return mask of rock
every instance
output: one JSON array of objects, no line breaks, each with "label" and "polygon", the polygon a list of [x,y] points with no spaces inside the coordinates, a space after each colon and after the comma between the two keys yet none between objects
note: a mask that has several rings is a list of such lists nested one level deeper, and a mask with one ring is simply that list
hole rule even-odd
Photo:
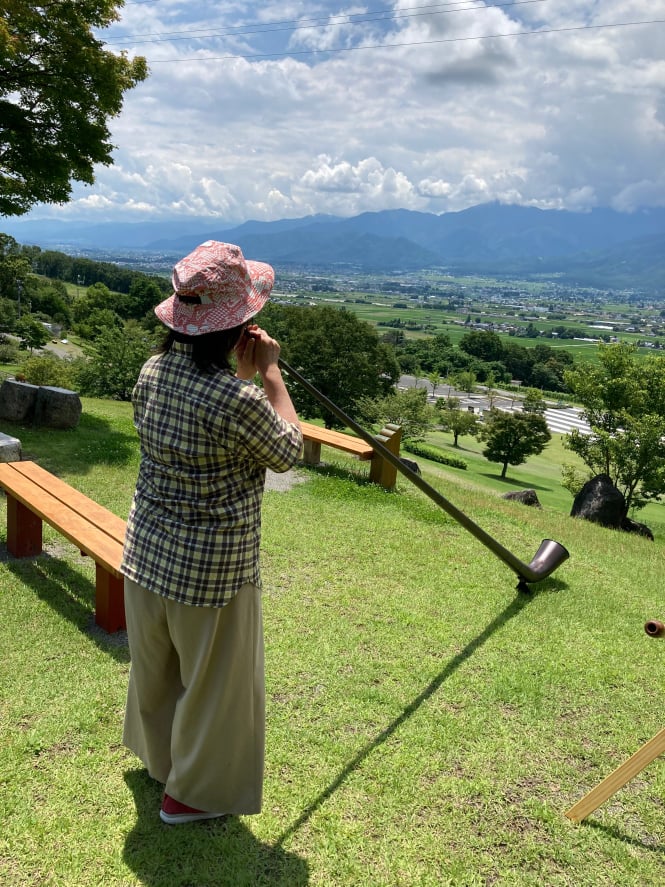
[{"label": "rock", "polygon": [[21,441],[18,439],[0,432],[0,462],[7,462],[20,461],[22,453],[21,450]]},{"label": "rock", "polygon": [[19,423],[33,422],[38,425],[56,428],[72,428],[78,424],[82,410],[80,398],[76,392],[61,388],[46,386],[38,386],[12,379],[4,380],[0,388],[0,418]]},{"label": "rock", "polygon": [[400,461],[408,468],[417,475],[421,475],[421,470],[419,464],[415,461],[405,457],[400,457]]},{"label": "rock", "polygon": [[33,385],[13,379],[6,379],[0,387],[0,418],[14,422],[26,422],[32,419],[36,402],[39,386]]},{"label": "rock", "polygon": [[34,414],[34,421],[37,425],[63,429],[76,427],[80,419],[82,408],[81,402],[77,393],[66,389],[41,385],[38,390]]},{"label": "rock", "polygon": [[542,508],[537,496],[536,491],[532,489],[527,489],[519,491],[513,491],[502,495],[502,498],[509,500],[517,501],[525,505],[538,508]]},{"label": "rock", "polygon": [[609,476],[601,474],[586,482],[582,489],[575,498],[570,516],[583,518],[609,528],[621,530],[638,534],[653,541],[654,537],[652,532],[646,525],[632,520],[626,516],[626,506],[624,496],[612,482]]},{"label": "rock", "polygon": [[625,516],[626,509],[624,496],[613,483],[609,476],[600,474],[587,481],[575,498],[570,514],[574,517],[580,517],[609,528],[620,529]]}]

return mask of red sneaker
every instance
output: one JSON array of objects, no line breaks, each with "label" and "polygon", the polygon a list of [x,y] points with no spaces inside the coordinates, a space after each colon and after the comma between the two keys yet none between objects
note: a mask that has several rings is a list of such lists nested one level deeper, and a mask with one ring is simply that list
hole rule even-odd
[{"label": "red sneaker", "polygon": [[169,824],[174,824],[192,822],[220,817],[225,814],[207,812],[190,807],[178,801],[164,793],[162,804],[160,811],[160,817],[163,822]]}]

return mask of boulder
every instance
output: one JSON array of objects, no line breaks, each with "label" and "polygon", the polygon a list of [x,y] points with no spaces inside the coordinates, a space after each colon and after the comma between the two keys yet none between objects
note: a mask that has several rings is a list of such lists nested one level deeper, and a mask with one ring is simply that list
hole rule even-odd
[{"label": "boulder", "polygon": [[612,482],[609,476],[600,474],[587,481],[575,498],[571,512],[571,516],[580,517],[610,528],[638,534],[653,541],[654,537],[652,531],[644,524],[632,520],[626,516],[626,506],[624,496]]},{"label": "boulder", "polygon": [[404,457],[400,457],[400,461],[409,469],[417,475],[421,475],[421,470],[419,464],[414,460]]},{"label": "boulder", "polygon": [[74,428],[79,422],[82,410],[81,400],[76,392],[66,389],[48,386],[41,386],[38,390],[34,414],[34,421],[36,425],[62,429]]},{"label": "boulder", "polygon": [[587,481],[575,498],[570,514],[574,517],[580,517],[609,528],[620,529],[625,516],[626,509],[624,496],[613,483],[610,477],[604,474],[599,474]]},{"label": "boulder", "polygon": [[527,489],[519,491],[513,491],[502,495],[502,498],[509,500],[517,501],[525,505],[538,508],[542,508],[537,496],[536,491],[532,489]]},{"label": "boulder", "polygon": [[32,420],[34,412],[39,386],[30,384],[13,379],[6,379],[0,387],[0,419],[21,423]]}]

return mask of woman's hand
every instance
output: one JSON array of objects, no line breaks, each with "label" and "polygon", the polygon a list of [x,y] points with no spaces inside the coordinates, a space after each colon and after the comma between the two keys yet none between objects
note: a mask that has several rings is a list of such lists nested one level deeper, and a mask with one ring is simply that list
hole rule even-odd
[{"label": "woman's hand", "polygon": [[256,369],[263,378],[273,367],[277,367],[280,350],[280,345],[275,339],[271,338],[267,332],[255,325],[248,330],[254,344],[254,357]]},{"label": "woman's hand", "polygon": [[278,362],[280,351],[280,344],[257,325],[251,325],[246,328],[236,348],[237,368],[237,377],[248,381],[258,372],[261,376],[263,387],[268,399],[278,414],[288,422],[299,424],[299,419],[283,380]]},{"label": "woman's hand", "polygon": [[261,377],[263,388],[268,399],[278,414],[288,422],[298,425],[299,419],[283,379],[279,365],[280,344],[262,329],[257,326],[253,326],[248,329],[249,334],[253,341],[253,357],[256,369]]},{"label": "woman's hand", "polygon": [[258,372],[263,378],[273,367],[277,367],[280,350],[280,345],[276,340],[270,337],[266,331],[254,324],[245,329],[235,349],[237,369],[237,377],[246,380],[251,380]]}]

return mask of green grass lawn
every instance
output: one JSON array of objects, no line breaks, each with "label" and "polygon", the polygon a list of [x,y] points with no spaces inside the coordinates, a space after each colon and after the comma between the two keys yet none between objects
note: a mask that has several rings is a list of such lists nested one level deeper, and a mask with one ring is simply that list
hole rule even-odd
[{"label": "green grass lawn", "polygon": [[[336,887],[521,885],[533,887],[651,887],[665,882],[665,769],[658,759],[580,825],[571,824],[564,812],[661,729],[665,642],[646,637],[644,621],[665,616],[662,532],[654,542],[570,519],[544,463],[508,470],[516,487],[540,478],[541,511],[505,501],[486,473],[499,473],[462,440],[467,473],[420,461],[425,478],[509,550],[528,563],[543,538],[555,538],[570,550],[572,558],[528,594],[515,591],[515,577],[496,557],[403,478],[394,494],[365,482],[366,466],[324,449],[328,468],[302,469],[308,482],[265,496],[263,543],[268,725],[264,810],[260,816],[168,828],[157,818],[161,791],[120,742],[129,659],[123,636],[106,636],[92,626],[94,565],[48,529],[45,555],[30,560],[0,559],[1,644],[0,695],[0,883],[10,885],[204,887],[266,885]],[[67,433],[3,426],[23,441],[24,457],[35,459],[123,517],[127,514],[139,459],[128,405],[86,399],[80,427]]]}]

